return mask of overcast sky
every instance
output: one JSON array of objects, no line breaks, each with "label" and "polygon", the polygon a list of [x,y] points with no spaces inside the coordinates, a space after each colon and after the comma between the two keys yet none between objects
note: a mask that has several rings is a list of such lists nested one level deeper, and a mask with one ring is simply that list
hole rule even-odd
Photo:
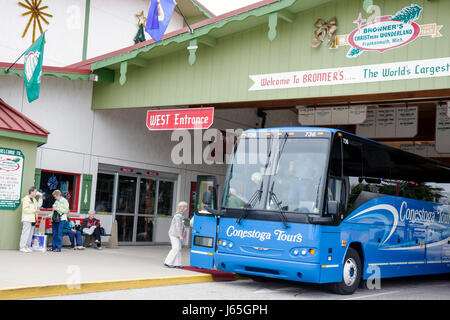
[{"label": "overcast sky", "polygon": [[215,15],[219,15],[239,8],[258,2],[262,1],[260,0],[197,0],[202,4]]}]

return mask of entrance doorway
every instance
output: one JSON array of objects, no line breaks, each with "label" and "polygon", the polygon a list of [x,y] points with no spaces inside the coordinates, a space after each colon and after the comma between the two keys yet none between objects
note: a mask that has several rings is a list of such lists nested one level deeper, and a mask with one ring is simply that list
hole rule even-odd
[{"label": "entrance doorway", "polygon": [[102,212],[111,213],[117,222],[118,230],[118,241],[119,245],[146,245],[161,242],[168,242],[165,238],[158,237],[158,234],[167,234],[167,220],[169,220],[174,208],[176,175],[136,169],[126,168],[114,168],[105,166],[101,166],[98,170],[96,196],[96,212]]}]

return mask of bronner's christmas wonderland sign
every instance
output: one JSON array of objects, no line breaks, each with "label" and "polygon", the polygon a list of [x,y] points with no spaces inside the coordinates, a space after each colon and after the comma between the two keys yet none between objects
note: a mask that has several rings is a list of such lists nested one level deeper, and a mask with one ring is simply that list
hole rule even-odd
[{"label": "bronner's christmas wonderland sign", "polygon": [[378,17],[369,23],[359,14],[358,18],[353,22],[358,26],[349,35],[338,35],[333,43],[332,48],[348,45],[351,47],[346,56],[352,58],[360,55],[365,51],[377,51],[381,53],[387,50],[396,48],[407,45],[421,36],[431,36],[432,38],[441,37],[440,29],[443,27],[435,23],[420,25],[414,22],[420,18],[423,8],[417,5],[413,4],[400,10],[396,14]]},{"label": "bronner's christmas wonderland sign", "polygon": [[0,147],[0,209],[14,210],[20,205],[23,173],[24,161],[24,154],[19,150],[9,149]]}]

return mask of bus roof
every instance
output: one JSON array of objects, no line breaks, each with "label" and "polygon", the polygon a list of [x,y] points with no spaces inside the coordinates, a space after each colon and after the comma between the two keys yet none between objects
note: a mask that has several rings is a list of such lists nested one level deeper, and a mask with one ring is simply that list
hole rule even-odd
[{"label": "bus roof", "polygon": [[381,143],[377,141],[373,140],[360,136],[341,130],[332,128],[316,127],[303,127],[299,126],[297,127],[282,127],[262,128],[248,129],[242,132],[244,133],[257,132],[265,133],[263,132],[303,132],[307,131],[324,132],[328,132],[332,134],[339,132],[341,132],[344,134],[352,136],[360,140],[366,141],[373,144],[376,144],[381,147],[406,156],[418,159],[421,159],[439,166],[444,167],[450,170],[450,166],[445,163],[428,158],[406,151]]}]

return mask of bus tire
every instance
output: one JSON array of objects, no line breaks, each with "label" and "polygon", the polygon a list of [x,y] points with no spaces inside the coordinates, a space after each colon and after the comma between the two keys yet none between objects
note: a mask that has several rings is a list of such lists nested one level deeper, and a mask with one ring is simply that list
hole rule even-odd
[{"label": "bus tire", "polygon": [[340,282],[331,284],[331,290],[338,294],[345,295],[349,295],[354,293],[360,284],[362,275],[362,269],[360,256],[356,250],[350,247],[348,250],[344,260],[342,276],[342,281]]}]

